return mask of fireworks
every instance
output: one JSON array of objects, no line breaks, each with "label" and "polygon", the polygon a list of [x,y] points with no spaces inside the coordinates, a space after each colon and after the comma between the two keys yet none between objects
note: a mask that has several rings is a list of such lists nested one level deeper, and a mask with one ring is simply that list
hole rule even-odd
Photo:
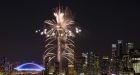
[{"label": "fireworks", "polygon": [[58,63],[62,64],[62,58],[66,58],[71,64],[73,64],[74,58],[74,50],[73,48],[75,47],[72,38],[74,38],[76,33],[78,33],[82,31],[77,27],[76,27],[74,23],[76,22],[74,20],[69,9],[67,8],[63,10],[59,9],[61,8],[56,8],[55,13],[54,11],[54,16],[55,18],[51,20],[46,20],[44,21],[45,25],[45,29],[44,27],[43,31],[37,30],[36,32],[38,33],[39,31],[41,35],[45,35],[46,39],[46,41],[45,39],[46,45],[45,44],[46,51],[44,52],[43,59],[45,62],[46,58],[49,63],[52,59],[56,58]]}]

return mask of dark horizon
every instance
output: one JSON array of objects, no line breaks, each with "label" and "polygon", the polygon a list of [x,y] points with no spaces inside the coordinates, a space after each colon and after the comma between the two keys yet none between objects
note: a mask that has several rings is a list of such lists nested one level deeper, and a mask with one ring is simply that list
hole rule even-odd
[{"label": "dark horizon", "polygon": [[22,62],[33,61],[41,63],[43,51],[44,51],[44,39],[41,35],[35,34],[35,30],[43,27],[43,21],[47,19],[51,19],[53,16],[53,11],[59,4],[59,2],[62,7],[68,7],[71,9],[74,16],[75,17],[76,25],[81,27],[82,31],[82,33],[78,35],[77,36],[75,40],[77,48],[76,49],[81,52],[92,51],[96,54],[106,55],[110,55],[111,51],[111,44],[113,43],[117,43],[117,40],[123,40],[126,42],[134,42],[136,48],[140,48],[140,34],[139,36],[140,30],[139,31],[140,25],[140,9],[139,11],[140,6],[139,4],[140,2],[136,0],[132,1],[104,0],[99,1],[97,0],[92,1],[70,0],[63,0],[57,1],[57,0],[29,1],[17,1],[19,0],[12,1],[8,0],[10,1],[1,1],[0,6],[0,11],[1,9],[0,16],[1,16],[0,21],[0,26],[1,24],[0,31],[1,36],[0,39],[0,57],[7,57],[9,60],[14,61],[20,61]]}]

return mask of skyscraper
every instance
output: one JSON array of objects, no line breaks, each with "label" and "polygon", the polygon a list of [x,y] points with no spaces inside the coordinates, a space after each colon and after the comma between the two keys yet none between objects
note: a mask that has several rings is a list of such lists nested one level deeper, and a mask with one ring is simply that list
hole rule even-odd
[{"label": "skyscraper", "polygon": [[118,40],[118,48],[117,52],[118,50],[118,54],[117,57],[118,55],[121,60],[124,53],[123,40]]},{"label": "skyscraper", "polygon": [[94,71],[95,75],[100,75],[100,71],[99,73],[100,70],[99,63],[99,56],[98,56],[94,54]]},{"label": "skyscraper", "polygon": [[102,74],[100,75],[107,75],[109,72],[109,68],[110,64],[109,61],[109,57],[107,56],[103,56],[101,62],[101,66],[100,64],[101,68],[101,72]]},{"label": "skyscraper", "polygon": [[116,44],[112,44],[112,55],[110,65],[110,72],[114,74],[117,74],[117,61],[118,63],[117,56],[117,45]]},{"label": "skyscraper", "polygon": [[116,44],[112,44],[112,60],[115,60],[117,55],[117,45]]},{"label": "skyscraper", "polygon": [[130,43],[126,43],[126,49],[127,47],[126,51],[128,55],[130,51],[130,50],[134,48],[134,44],[129,42]]},{"label": "skyscraper", "polygon": [[85,58],[81,56],[83,55],[79,54],[75,56],[76,60],[75,61],[75,68],[77,72],[77,75],[82,74],[84,74],[83,69],[83,65],[85,62]]},{"label": "skyscraper", "polygon": [[88,75],[95,75],[94,72],[94,56],[92,51],[91,53],[90,51],[89,58],[88,71]]}]

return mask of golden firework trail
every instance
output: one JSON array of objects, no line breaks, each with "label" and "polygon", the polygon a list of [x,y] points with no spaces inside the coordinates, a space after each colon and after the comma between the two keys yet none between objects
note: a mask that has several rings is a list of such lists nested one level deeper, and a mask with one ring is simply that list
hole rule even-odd
[{"label": "golden firework trail", "polygon": [[62,58],[68,59],[69,63],[73,64],[74,58],[74,41],[71,39],[75,37],[75,34],[81,32],[81,30],[77,27],[76,27],[74,23],[75,23],[75,22],[72,16],[71,11],[67,8],[63,9],[63,10],[59,8],[56,8],[55,12],[53,13],[54,17],[54,19],[50,20],[45,20],[44,23],[45,23],[45,27],[41,33],[39,29],[35,32],[39,32],[42,34],[40,35],[45,35],[46,39],[45,41],[46,43],[45,47],[46,49],[43,56],[44,64],[47,59],[47,62],[51,62],[55,57],[58,63],[59,61],[59,67],[61,67],[62,63]]}]

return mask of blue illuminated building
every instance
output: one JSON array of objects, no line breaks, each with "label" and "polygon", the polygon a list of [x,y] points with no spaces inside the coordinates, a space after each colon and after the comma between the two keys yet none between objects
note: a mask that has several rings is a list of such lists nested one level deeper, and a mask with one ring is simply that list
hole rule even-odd
[{"label": "blue illuminated building", "polygon": [[45,68],[37,64],[33,63],[25,63],[23,64],[22,64],[18,66],[15,68],[14,69],[18,71],[41,71],[45,70]]}]

